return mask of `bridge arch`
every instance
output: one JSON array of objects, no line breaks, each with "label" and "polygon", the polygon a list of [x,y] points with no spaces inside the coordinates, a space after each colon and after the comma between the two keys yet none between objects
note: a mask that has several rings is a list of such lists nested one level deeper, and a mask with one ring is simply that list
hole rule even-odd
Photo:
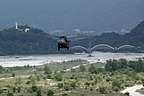
[{"label": "bridge arch", "polygon": [[81,49],[85,49],[83,50],[89,51],[88,48],[81,46],[75,46],[70,49],[77,49],[75,48]]},{"label": "bridge arch", "polygon": [[117,48],[119,50],[123,48],[134,48],[134,46],[130,45],[123,45]]},{"label": "bridge arch", "polygon": [[93,50],[98,47],[107,47],[113,50],[115,49],[111,46],[106,44],[97,44],[99,45],[96,45],[90,49]]}]

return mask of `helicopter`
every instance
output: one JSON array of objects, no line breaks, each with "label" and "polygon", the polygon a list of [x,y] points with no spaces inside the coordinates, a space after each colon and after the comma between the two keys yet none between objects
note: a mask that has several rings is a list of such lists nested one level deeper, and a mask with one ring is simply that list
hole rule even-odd
[{"label": "helicopter", "polygon": [[[68,40],[68,36],[59,36],[51,35],[47,35],[47,37],[57,38],[58,39],[57,44],[58,50],[60,50],[62,48],[66,48],[68,51],[70,47],[69,46],[70,40]],[[70,35],[69,37],[71,37]]]},{"label": "helicopter", "polygon": [[67,38],[66,36],[58,36],[59,40],[57,41],[58,49],[59,50],[62,48],[67,48],[69,51],[69,42],[70,42]]}]

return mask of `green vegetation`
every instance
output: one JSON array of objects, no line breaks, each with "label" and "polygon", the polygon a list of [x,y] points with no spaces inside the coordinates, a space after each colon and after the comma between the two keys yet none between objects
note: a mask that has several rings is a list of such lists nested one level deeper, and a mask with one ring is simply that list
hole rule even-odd
[{"label": "green vegetation", "polygon": [[[65,50],[57,51],[57,47],[56,40],[51,37],[48,33],[46,33],[42,30],[35,28],[33,28],[27,25],[21,25],[19,26],[20,30],[16,30],[14,27],[2,30],[1,32],[0,30],[0,55],[4,55],[23,54],[41,54],[64,53],[73,53],[77,50],[68,50],[70,51]],[[135,48],[130,48],[132,49],[127,48],[123,48],[120,50],[114,50],[117,51],[125,51],[140,52],[144,52],[144,36],[143,38],[144,32],[144,21],[143,21],[134,28],[131,32],[124,35],[119,35],[119,34],[114,32],[110,33],[105,33],[99,36],[90,37],[90,38],[81,39],[76,42],[71,41],[71,46],[77,45],[81,45],[87,47],[89,46],[89,42],[92,42],[92,46],[94,46],[98,44],[107,44],[112,46],[113,47],[118,47],[122,45],[129,44],[135,46]],[[113,51],[108,49],[97,48],[97,50],[104,51]],[[28,32],[22,31],[28,28],[30,30],[26,31]]]},{"label": "green vegetation", "polygon": [[144,88],[141,89],[136,91],[142,94],[144,94]]},{"label": "green vegetation", "polygon": [[144,72],[144,64],[143,60],[139,59],[138,61],[127,61],[126,59],[114,60],[116,59],[112,60],[107,60],[107,65],[106,63],[105,69],[108,71],[112,71],[110,72],[115,71],[121,69],[132,69],[136,71],[137,72]]},{"label": "green vegetation", "polygon": [[[98,63],[90,64],[86,61],[80,60],[75,60],[59,63],[48,64],[41,66],[35,66],[13,67],[0,67],[1,72],[0,77],[0,94],[3,96],[21,95],[22,96],[26,95],[27,96],[104,96],[102,95],[109,96],[127,96],[124,94],[120,94],[120,92],[119,91],[124,89],[125,87],[132,86],[135,84],[143,84],[144,82],[144,75],[143,71],[144,71],[142,66],[144,62],[142,60],[134,61],[128,61],[124,59],[119,59],[121,60],[109,60],[105,63],[107,64]],[[77,68],[72,70],[71,68],[75,66],[78,66],[78,64],[81,65]],[[67,67],[63,68],[61,67],[62,65]],[[67,70],[65,69],[71,69],[71,70]],[[59,68],[59,70],[56,69]]]},{"label": "green vegetation", "polygon": [[[5,30],[0,31],[0,55],[4,55],[21,54],[41,54],[52,53],[56,52],[57,48],[56,47],[56,41],[49,36],[50,35],[46,33],[39,29],[33,28],[27,25],[23,25],[25,26],[20,26],[18,27],[22,30],[16,30],[14,27],[7,29],[3,29]],[[26,29],[27,28],[30,30],[26,32],[22,31],[23,30]]]}]

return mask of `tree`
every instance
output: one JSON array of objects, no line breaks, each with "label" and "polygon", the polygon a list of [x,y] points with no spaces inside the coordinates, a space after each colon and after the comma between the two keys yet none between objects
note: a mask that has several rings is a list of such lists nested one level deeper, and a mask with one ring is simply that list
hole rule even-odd
[{"label": "tree", "polygon": [[68,96],[68,94],[67,93],[63,93],[62,96]]},{"label": "tree", "polygon": [[16,87],[13,87],[13,93],[17,92],[16,91]]},{"label": "tree", "polygon": [[12,77],[15,77],[15,73],[12,73]]},{"label": "tree", "polygon": [[18,85],[16,84],[20,85],[22,82],[22,78],[21,77],[17,77],[19,78],[16,78],[16,80],[15,84]]},{"label": "tree", "polygon": [[33,92],[36,92],[38,90],[37,86],[32,86],[32,88],[31,88]]},{"label": "tree", "polygon": [[49,65],[45,65],[44,69],[44,73],[47,74],[51,74],[52,73],[49,67],[47,66]]},{"label": "tree", "polygon": [[49,74],[47,74],[47,79],[51,79],[51,75]]},{"label": "tree", "polygon": [[144,79],[141,79],[143,85],[144,87]]},{"label": "tree", "polygon": [[118,60],[114,59],[115,60],[107,60],[106,63],[105,69],[108,71],[112,72],[113,71],[120,69],[126,69],[128,67],[128,63],[126,59],[122,59]]},{"label": "tree", "polygon": [[125,95],[128,96],[129,96],[129,92],[126,92]]},{"label": "tree", "polygon": [[8,93],[7,96],[14,96],[13,93]]},{"label": "tree", "polygon": [[[140,59],[136,62],[138,62],[138,66],[137,71],[139,72],[144,72],[144,64],[143,60]],[[139,70],[140,71],[138,71],[138,70]]]},{"label": "tree", "polygon": [[71,86],[74,90],[76,86],[76,82],[70,82],[70,88]]},{"label": "tree", "polygon": [[37,77],[35,76],[30,76],[29,78],[32,85],[35,85],[36,83]]},{"label": "tree", "polygon": [[107,59],[105,68],[107,71],[111,71],[109,72],[113,71],[112,62],[112,60],[108,60]]},{"label": "tree", "polygon": [[144,72],[144,64],[143,60],[139,59],[138,61],[129,61],[129,67],[133,69],[137,72]]},{"label": "tree", "polygon": [[116,88],[114,87],[120,88],[121,86],[120,80],[119,82],[117,79],[114,79],[112,83],[112,88]]},{"label": "tree", "polygon": [[17,90],[19,94],[21,91],[21,87],[18,87]]},{"label": "tree", "polygon": [[87,82],[85,83],[86,87],[89,87],[91,85],[89,84],[91,83]]},{"label": "tree", "polygon": [[37,81],[40,81],[40,76],[37,76]]},{"label": "tree", "polygon": [[50,90],[49,90],[47,94],[47,96],[54,96],[54,92]]},{"label": "tree", "polygon": [[63,88],[63,83],[58,83],[57,87],[59,87],[59,89]]},{"label": "tree", "polygon": [[57,81],[62,81],[62,75],[60,73],[56,73],[55,78]]},{"label": "tree", "polygon": [[119,67],[120,69],[125,68],[129,67],[128,66],[128,61],[125,59],[121,59],[117,62],[119,62]]},{"label": "tree", "polygon": [[37,93],[36,96],[42,96],[42,93],[40,89],[39,89],[35,92]]},{"label": "tree", "polygon": [[3,71],[3,68],[0,64],[0,73],[4,72]]},{"label": "tree", "polygon": [[65,91],[69,91],[70,89],[70,88],[69,84],[65,84],[64,87]]},{"label": "tree", "polygon": [[96,73],[96,68],[92,63],[89,69],[88,69],[90,73],[93,73],[91,74]]},{"label": "tree", "polygon": [[82,92],[80,96],[85,96]]},{"label": "tree", "polygon": [[85,72],[86,71],[85,66],[81,65],[79,67],[79,71],[81,72]]},{"label": "tree", "polygon": [[107,87],[99,87],[99,92],[102,94],[106,94],[107,93],[106,88]]}]

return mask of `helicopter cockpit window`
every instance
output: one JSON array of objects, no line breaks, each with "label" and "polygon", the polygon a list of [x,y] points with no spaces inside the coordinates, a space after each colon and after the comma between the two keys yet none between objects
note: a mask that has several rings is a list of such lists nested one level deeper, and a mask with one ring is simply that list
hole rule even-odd
[{"label": "helicopter cockpit window", "polygon": [[66,42],[64,38],[61,38],[57,41],[60,43],[65,43]]}]

